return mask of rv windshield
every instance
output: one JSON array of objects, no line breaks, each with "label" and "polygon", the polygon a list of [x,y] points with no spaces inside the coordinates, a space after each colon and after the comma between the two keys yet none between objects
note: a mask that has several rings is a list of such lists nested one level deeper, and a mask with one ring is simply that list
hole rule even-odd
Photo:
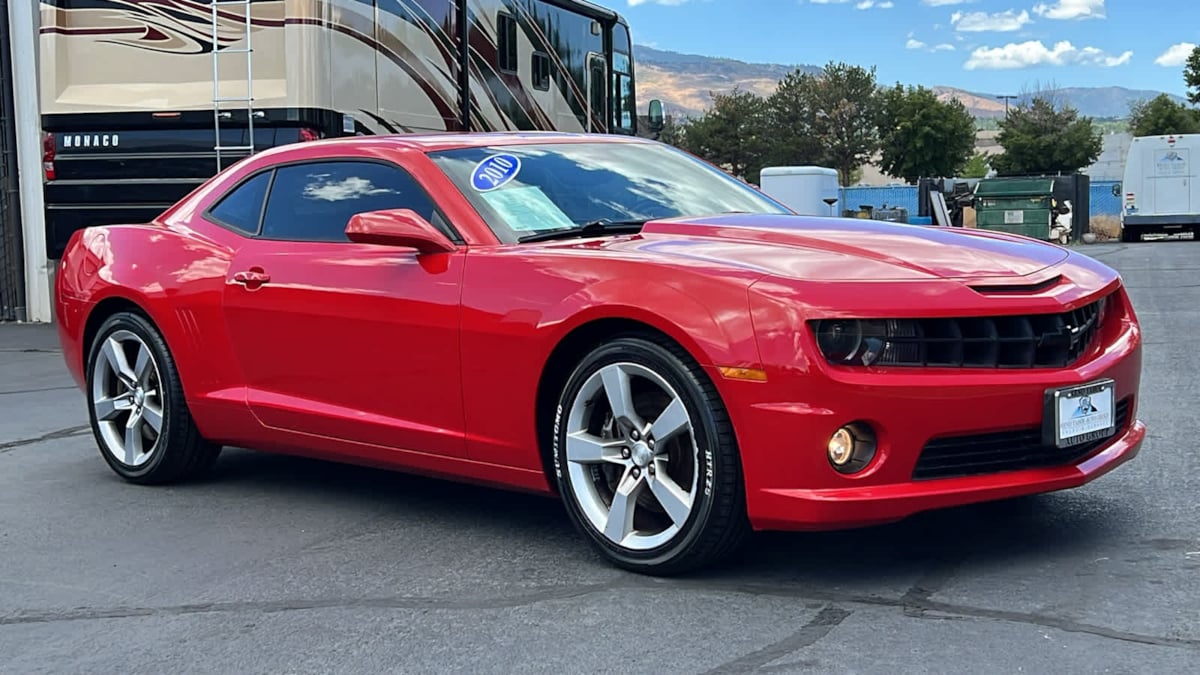
[{"label": "rv windshield", "polygon": [[431,157],[458,187],[502,241],[512,243],[538,235],[599,222],[640,223],[650,219],[709,215],[733,212],[778,214],[790,211],[753,188],[688,155],[664,144],[598,142],[500,146],[461,149],[431,153]]}]

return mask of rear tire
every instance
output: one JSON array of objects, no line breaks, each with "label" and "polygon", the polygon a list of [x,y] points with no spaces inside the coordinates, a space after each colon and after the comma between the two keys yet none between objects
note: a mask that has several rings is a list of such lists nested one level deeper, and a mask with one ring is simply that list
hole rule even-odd
[{"label": "rear tire", "polygon": [[109,317],[102,325],[89,349],[87,364],[87,398],[91,426],[102,456],[113,471],[129,482],[140,484],[162,484],[195,478],[211,468],[221,451],[221,447],[204,439],[192,420],[174,361],[162,336],[150,321],[136,313],[122,312]]},{"label": "rear tire", "polygon": [[1121,241],[1125,243],[1141,242],[1141,234],[1135,230],[1131,230],[1123,227],[1121,235]]},{"label": "rear tire", "polygon": [[713,564],[736,549],[749,529],[745,509],[745,492],[738,448],[730,420],[713,384],[685,351],[672,343],[649,336],[631,335],[609,340],[589,353],[578,365],[561,392],[554,420],[553,445],[555,475],[568,513],[575,525],[608,561],[626,570],[655,575],[679,574]]}]

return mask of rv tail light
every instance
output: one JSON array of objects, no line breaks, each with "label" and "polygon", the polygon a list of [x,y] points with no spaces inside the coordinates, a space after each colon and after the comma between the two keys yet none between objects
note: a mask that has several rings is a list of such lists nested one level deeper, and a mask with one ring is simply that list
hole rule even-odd
[{"label": "rv tail light", "polygon": [[45,180],[52,181],[56,179],[55,159],[56,155],[56,147],[55,138],[52,133],[44,133],[43,140],[43,167]]},{"label": "rv tail light", "polygon": [[318,131],[312,128],[302,127],[299,131],[299,138],[300,142],[307,142],[319,140],[320,136]]}]

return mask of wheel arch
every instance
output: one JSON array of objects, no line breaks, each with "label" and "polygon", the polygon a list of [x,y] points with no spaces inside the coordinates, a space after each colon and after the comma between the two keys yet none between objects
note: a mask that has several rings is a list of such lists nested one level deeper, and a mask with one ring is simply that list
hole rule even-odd
[{"label": "wheel arch", "polygon": [[82,355],[85,365],[95,339],[99,332],[100,328],[106,320],[117,313],[126,312],[137,314],[148,321],[158,329],[158,324],[144,307],[137,302],[125,296],[119,295],[113,295],[97,302],[89,312],[86,319],[81,342]]},{"label": "wheel arch", "polygon": [[130,294],[113,293],[100,300],[91,308],[86,317],[80,343],[81,359],[85,381],[88,376],[89,358],[94,341],[105,321],[118,313],[127,312],[137,315],[149,323],[159,334],[170,351],[184,391],[188,393],[186,366],[177,356],[176,346],[173,342],[173,331],[171,326],[166,326],[149,308],[150,302],[144,299],[138,299]]},{"label": "wheel arch", "polygon": [[557,342],[545,361],[538,380],[535,402],[534,429],[543,471],[552,493],[559,493],[553,465],[553,425],[555,402],[577,364],[591,351],[604,342],[625,335],[634,335],[677,346],[702,367],[710,363],[695,343],[685,337],[677,340],[678,331],[669,331],[646,320],[627,316],[605,316],[587,319],[569,329]]}]

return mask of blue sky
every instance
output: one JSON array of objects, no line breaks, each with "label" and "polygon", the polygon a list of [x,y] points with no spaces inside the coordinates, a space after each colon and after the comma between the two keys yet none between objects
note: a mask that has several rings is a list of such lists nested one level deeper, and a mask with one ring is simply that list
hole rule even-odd
[{"label": "blue sky", "polygon": [[1015,93],[1049,83],[1061,86],[1122,86],[1184,94],[1183,60],[1200,38],[1200,0],[598,0],[623,13],[630,22],[635,42],[673,51],[728,57],[755,62],[822,65],[832,60],[876,66],[880,83],[946,85],[991,94]]}]

